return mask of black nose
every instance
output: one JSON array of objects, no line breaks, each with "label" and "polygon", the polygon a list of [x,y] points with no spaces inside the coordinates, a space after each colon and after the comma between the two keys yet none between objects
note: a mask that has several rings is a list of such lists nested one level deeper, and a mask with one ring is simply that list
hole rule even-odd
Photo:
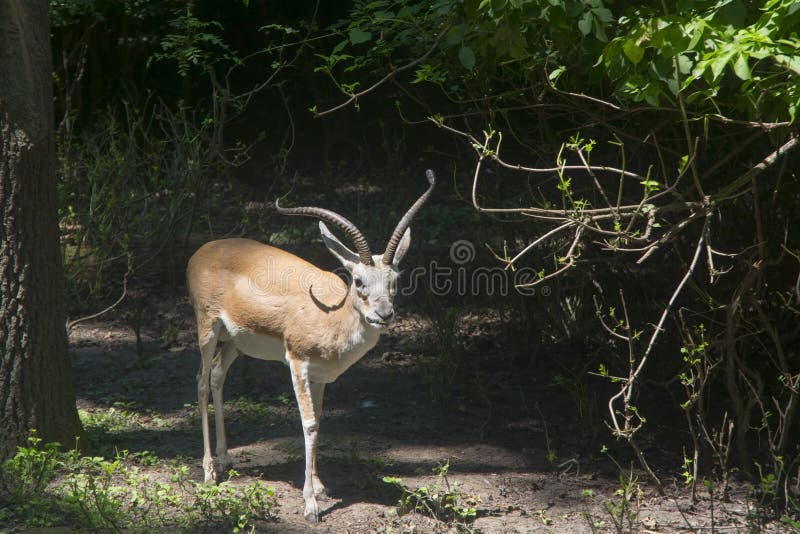
[{"label": "black nose", "polygon": [[387,312],[381,313],[382,312],[376,310],[377,315],[382,319],[385,321],[387,321],[392,318],[394,314],[394,311],[395,310],[391,309]]}]

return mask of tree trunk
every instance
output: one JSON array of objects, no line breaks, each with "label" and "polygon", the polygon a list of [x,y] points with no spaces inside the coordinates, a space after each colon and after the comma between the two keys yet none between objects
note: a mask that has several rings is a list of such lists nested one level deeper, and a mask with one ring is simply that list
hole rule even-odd
[{"label": "tree trunk", "polygon": [[80,430],[73,389],[65,325],[65,297],[58,231],[52,107],[52,71],[47,0],[1,0],[0,5],[0,459],[14,453],[17,445],[24,444],[32,428],[45,440],[70,445]]}]

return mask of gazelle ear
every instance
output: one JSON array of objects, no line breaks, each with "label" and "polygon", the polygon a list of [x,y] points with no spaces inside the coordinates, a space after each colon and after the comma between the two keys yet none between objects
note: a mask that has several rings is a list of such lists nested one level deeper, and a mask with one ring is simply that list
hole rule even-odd
[{"label": "gazelle ear", "polygon": [[409,226],[405,231],[396,249],[392,263],[397,266],[409,249],[411,241],[411,230]]},{"label": "gazelle ear", "polygon": [[330,232],[325,224],[320,220],[319,226],[322,236],[324,242],[329,251],[342,263],[342,265],[351,270],[354,266],[360,262],[359,256],[344,245]]}]

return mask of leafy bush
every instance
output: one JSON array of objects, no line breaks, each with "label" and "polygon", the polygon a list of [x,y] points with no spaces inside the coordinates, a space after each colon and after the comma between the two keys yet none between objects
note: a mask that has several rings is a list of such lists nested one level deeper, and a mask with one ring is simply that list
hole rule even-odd
[{"label": "leafy bush", "polygon": [[199,525],[231,528],[235,532],[251,530],[256,520],[268,520],[275,505],[274,489],[256,480],[242,486],[233,483],[238,473],[231,471],[229,480],[215,486],[209,486],[190,480],[188,467],[181,465],[175,467],[169,480],[160,480],[134,464],[147,465],[152,463],[151,455],[131,454],[122,450],[111,461],[99,456],[82,456],[76,449],[63,453],[58,452],[58,443],[42,444],[40,439],[32,434],[29,447],[20,447],[16,455],[4,464],[1,477],[3,491],[9,495],[9,505],[0,508],[0,519],[29,526],[49,526],[75,522],[80,527],[91,531],[126,532],[149,532],[166,530],[193,531]]},{"label": "leafy bush", "polygon": [[[185,108],[174,114],[164,106],[150,105],[140,108],[126,103],[122,109],[123,117],[119,118],[110,110],[100,117],[92,130],[80,134],[74,139],[63,139],[59,146],[59,168],[60,210],[63,254],[73,305],[84,307],[108,290],[110,282],[118,283],[124,273],[138,272],[158,265],[169,271],[169,253],[175,252],[174,244],[185,242],[196,221],[201,199],[207,193],[209,181],[216,171],[204,157],[208,129],[205,122]],[[182,261],[183,257],[172,257],[173,262]]]}]

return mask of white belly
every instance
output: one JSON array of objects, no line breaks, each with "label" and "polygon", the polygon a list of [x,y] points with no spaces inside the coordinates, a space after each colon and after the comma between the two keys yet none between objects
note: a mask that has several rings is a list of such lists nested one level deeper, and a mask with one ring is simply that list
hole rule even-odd
[{"label": "white belly", "polygon": [[283,339],[267,335],[243,332],[236,335],[231,338],[237,349],[243,354],[260,359],[267,360],[274,360],[285,361],[285,347]]}]

